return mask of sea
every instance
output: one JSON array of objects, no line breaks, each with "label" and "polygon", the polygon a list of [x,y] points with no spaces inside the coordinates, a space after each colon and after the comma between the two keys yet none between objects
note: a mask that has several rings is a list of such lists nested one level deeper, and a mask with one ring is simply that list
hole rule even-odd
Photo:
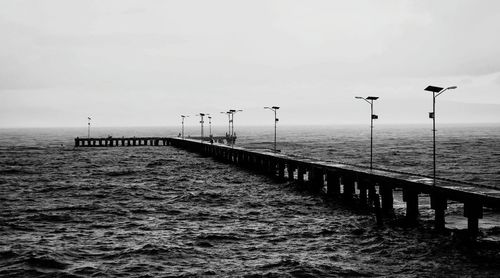
[{"label": "sea", "polygon": [[[422,195],[419,224],[410,225],[403,220],[404,203],[396,197],[394,217],[377,227],[373,214],[369,211],[306,191],[292,181],[281,182],[254,172],[169,146],[152,147],[74,148],[74,137],[88,137],[87,126],[80,128],[20,128],[0,129],[0,277],[500,277],[500,211],[485,208],[478,239],[472,242],[466,235],[466,221],[461,204],[450,202],[446,214],[446,232],[437,232],[432,229],[433,213],[428,204],[428,196]],[[500,124],[444,125],[439,127],[436,134],[437,176],[482,188],[500,188]],[[370,125],[343,125],[339,126],[277,126],[277,149],[286,155],[366,166],[370,164]],[[373,164],[376,168],[431,176],[433,167],[431,126],[426,125],[387,125],[375,127],[373,132]],[[274,126],[236,126],[237,146],[259,150],[273,149]],[[91,137],[178,136],[181,127],[153,127],[119,128],[91,127]],[[209,129],[216,136],[225,134],[225,127],[205,127],[205,135]],[[186,136],[200,136],[200,127],[186,127]]]}]

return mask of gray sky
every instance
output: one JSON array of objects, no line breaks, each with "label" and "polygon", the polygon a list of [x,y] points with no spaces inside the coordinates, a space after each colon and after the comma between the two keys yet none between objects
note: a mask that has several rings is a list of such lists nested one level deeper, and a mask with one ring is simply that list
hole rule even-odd
[{"label": "gray sky", "polygon": [[[272,113],[262,106],[280,105],[280,124],[326,124],[363,123],[369,120],[369,105],[353,97],[373,95],[380,97],[375,106],[376,113],[380,115],[379,123],[430,123],[426,113],[432,110],[432,94],[422,90],[428,85],[445,86],[457,85],[459,89],[447,92],[438,98],[437,119],[442,123],[500,122],[500,1],[493,0],[391,1],[300,1],[290,0],[276,1],[136,0],[43,0],[1,0],[0,9],[0,127],[25,126],[86,126],[87,116],[92,116],[95,126],[180,125],[180,114],[213,113],[214,124],[226,125],[227,117],[219,112],[234,108],[245,110],[236,116],[239,124],[272,124]],[[185,123],[197,126],[198,121],[192,117]]]}]

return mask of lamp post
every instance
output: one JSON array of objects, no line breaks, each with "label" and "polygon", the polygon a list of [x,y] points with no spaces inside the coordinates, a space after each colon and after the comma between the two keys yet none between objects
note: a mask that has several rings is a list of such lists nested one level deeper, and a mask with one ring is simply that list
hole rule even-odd
[{"label": "lamp post", "polygon": [[429,91],[433,93],[433,111],[429,113],[429,118],[433,118],[433,185],[437,184],[436,183],[436,136],[435,117],[435,108],[436,98],[441,94],[448,90],[456,89],[457,87],[458,86],[453,86],[445,88],[438,87],[434,86],[429,86],[424,89],[425,91]]},{"label": "lamp post", "polygon": [[211,122],[212,117],[210,116],[208,116],[209,122],[209,137],[212,137],[212,133]]},{"label": "lamp post", "polygon": [[91,123],[90,120],[91,122],[91,117],[88,117],[88,138],[90,138],[90,129]]},{"label": "lamp post", "polygon": [[370,170],[374,169],[373,168],[373,123],[374,119],[378,119],[378,115],[373,114],[373,101],[378,99],[380,97],[373,96],[369,96],[365,98],[363,97],[356,96],[355,98],[358,99],[362,99],[369,103],[371,108],[371,124],[370,143]]},{"label": "lamp post", "polygon": [[229,110],[229,111],[231,118],[230,122],[231,124],[231,129],[232,129],[231,133],[231,137],[235,138],[233,137],[235,136],[234,129],[234,114],[238,112],[242,112],[244,110],[236,110],[233,109]]},{"label": "lamp post", "polygon": [[182,121],[182,127],[181,131],[182,133],[182,137],[181,135],[182,139],[186,138],[184,136],[184,121],[186,117],[190,117],[189,116],[183,115],[181,115]]},{"label": "lamp post", "polygon": [[280,120],[277,117],[277,110],[281,107],[273,106],[271,107],[264,107],[264,109],[268,109],[274,112],[275,119],[274,122],[274,151],[276,154],[277,150],[277,142],[276,138],[277,130],[277,122]]},{"label": "lamp post", "polygon": [[201,113],[199,114],[198,114],[201,118],[200,122],[201,126],[201,141],[203,141],[204,135],[204,125],[203,127],[204,122],[204,118],[202,117],[207,116],[210,114]]},{"label": "lamp post", "polygon": [[231,114],[228,110],[228,112],[219,112],[222,114],[227,114],[228,116],[228,131],[227,136],[229,136],[231,131]]}]

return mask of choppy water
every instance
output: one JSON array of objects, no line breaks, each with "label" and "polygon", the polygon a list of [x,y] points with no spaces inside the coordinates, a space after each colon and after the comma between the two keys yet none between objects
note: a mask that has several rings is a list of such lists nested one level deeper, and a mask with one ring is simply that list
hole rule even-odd
[{"label": "choppy water", "polygon": [[[486,185],[500,188],[500,125],[485,125],[481,126],[467,125],[463,126],[455,125],[446,125],[438,129],[436,139],[437,159],[437,176],[462,181]],[[290,127],[280,128],[278,135],[278,148],[288,154],[315,158],[327,161],[337,161],[368,166],[370,159],[370,128],[365,126],[311,127]],[[374,167],[420,174],[431,176],[433,167],[432,156],[432,132],[429,126],[417,125],[409,126],[383,126],[374,128],[373,161]],[[250,148],[269,148],[273,144],[269,129],[256,128],[248,135],[242,135],[239,142]]]},{"label": "choppy water", "polygon": [[[464,275],[495,278],[500,272],[500,226],[482,225],[482,235],[477,244],[466,243],[459,229],[450,234],[434,234],[430,228],[432,215],[427,209],[422,211],[422,226],[406,227],[396,220],[381,228],[376,227],[371,214],[331,202],[299,190],[292,183],[278,183],[268,178],[191,153],[169,147],[103,148],[73,148],[71,140],[76,130],[1,130],[0,136],[0,277],[190,277],[194,276],[263,277],[444,277]],[[305,129],[298,132],[291,128],[282,132],[289,137],[279,146],[285,152],[335,160],[330,157],[366,164],[366,158],[358,158],[366,149],[365,133],[339,129],[334,132]],[[462,157],[473,146],[482,152],[481,144],[488,144],[490,151],[476,157],[483,159],[463,176],[474,176],[474,172],[487,173],[474,182],[492,183],[498,180],[498,129],[493,129],[493,136],[478,135],[485,143],[469,142],[476,140],[462,136],[452,137],[447,153],[454,154],[458,151]],[[267,128],[241,133],[242,144],[252,147],[269,147]],[[128,130],[101,131],[101,132],[128,135],[160,135],[164,132],[158,129]],[[399,148],[397,157],[423,156],[427,151],[409,146]],[[453,222],[461,218],[461,208],[450,205],[447,227],[454,227]],[[400,133],[395,132],[393,144],[411,144],[399,138]],[[487,216],[500,219],[497,212],[486,211]],[[347,150],[346,143],[355,147],[346,154],[337,148]],[[390,143],[379,143],[378,149],[389,148]],[[386,156],[387,166],[393,163],[393,156]],[[445,173],[453,173],[453,167],[447,167]]]}]

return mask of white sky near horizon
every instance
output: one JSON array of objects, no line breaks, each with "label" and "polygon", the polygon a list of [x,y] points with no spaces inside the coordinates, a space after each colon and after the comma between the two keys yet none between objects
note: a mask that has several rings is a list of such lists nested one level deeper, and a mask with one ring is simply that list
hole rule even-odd
[{"label": "white sky near horizon", "polygon": [[170,126],[180,124],[180,114],[192,115],[185,125],[198,125],[197,112],[212,113],[214,125],[226,126],[227,116],[219,113],[231,109],[244,109],[234,117],[240,125],[273,125],[273,114],[263,106],[279,106],[280,124],[333,124],[364,123],[369,121],[369,105],[353,97],[375,95],[381,98],[375,102],[375,113],[379,115],[378,123],[430,123],[427,113],[432,110],[432,94],[423,90],[427,85],[459,87],[442,94],[437,100],[437,121],[444,123],[500,122],[500,1],[492,0],[474,1],[470,0],[416,1],[393,0],[371,1],[309,1],[285,0],[281,1],[193,0],[174,1],[146,0],[1,0],[0,9],[0,127],[86,126],[88,115],[96,126]]}]

